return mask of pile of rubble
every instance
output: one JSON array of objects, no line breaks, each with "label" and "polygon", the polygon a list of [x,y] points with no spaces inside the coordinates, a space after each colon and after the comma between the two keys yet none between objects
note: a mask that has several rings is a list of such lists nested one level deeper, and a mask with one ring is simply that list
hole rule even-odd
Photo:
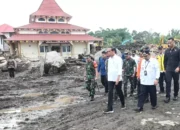
[{"label": "pile of rubble", "polygon": [[131,44],[117,46],[118,49],[122,52],[124,52],[126,50],[134,51],[135,50],[139,50],[145,45],[147,44],[143,41],[136,41],[133,43],[129,43]]}]

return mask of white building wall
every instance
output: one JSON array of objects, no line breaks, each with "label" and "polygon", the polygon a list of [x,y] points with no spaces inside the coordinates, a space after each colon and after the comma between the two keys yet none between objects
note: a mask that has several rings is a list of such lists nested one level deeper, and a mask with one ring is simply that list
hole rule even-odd
[{"label": "white building wall", "polygon": [[72,31],[71,34],[86,34],[86,32],[84,31],[79,32],[77,31]]},{"label": "white building wall", "polygon": [[74,48],[73,57],[78,58],[79,53],[80,54],[84,54],[85,53],[86,55],[87,49],[87,43],[73,43],[73,48],[74,46],[73,50]]},{"label": "white building wall", "polygon": [[39,43],[20,43],[21,55],[23,57],[32,58],[33,59],[37,59],[39,55],[38,54],[39,49],[38,44]]},{"label": "white building wall", "polygon": [[30,31],[26,30],[23,30],[19,31],[19,34],[38,34],[38,32],[36,31],[32,31],[28,30]]},{"label": "white building wall", "polygon": [[2,42],[3,38],[4,37],[0,36],[0,49],[3,50],[4,50],[3,45],[3,40]]}]

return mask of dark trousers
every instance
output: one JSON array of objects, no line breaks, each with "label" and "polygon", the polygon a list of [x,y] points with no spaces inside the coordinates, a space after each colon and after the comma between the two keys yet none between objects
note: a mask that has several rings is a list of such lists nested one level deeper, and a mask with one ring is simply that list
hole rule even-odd
[{"label": "dark trousers", "polygon": [[134,89],[136,89],[137,85],[137,81],[138,83],[137,79],[136,74],[137,76],[137,72],[136,71],[134,78],[134,82],[133,80],[134,84]]},{"label": "dark trousers", "polygon": [[14,72],[14,68],[10,68],[8,69],[9,73],[9,76],[12,78],[16,77],[15,76]]},{"label": "dark trousers", "polygon": [[168,71],[165,73],[166,79],[166,97],[169,98],[170,98],[171,90],[171,81],[173,77],[174,83],[174,96],[178,96],[179,88],[179,73],[176,73],[172,71]]},{"label": "dark trousers", "polygon": [[156,87],[155,85],[141,85],[141,90],[138,100],[138,106],[139,108],[143,108],[143,106],[148,95],[149,94],[150,94],[150,98],[151,104],[154,108],[157,104],[157,100]]},{"label": "dark trousers", "polygon": [[101,82],[102,84],[105,88],[105,93],[108,93],[108,87],[107,76],[105,75],[106,76],[102,75],[101,76]]},{"label": "dark trousers", "polygon": [[126,98],[127,96],[127,89],[128,79],[130,81],[131,87],[131,94],[133,94],[134,90],[134,80],[133,82],[134,77],[130,76],[124,76],[124,94]]},{"label": "dark trousers", "polygon": [[141,90],[140,80],[138,80],[137,83],[137,97],[139,97]]},{"label": "dark trousers", "polygon": [[118,85],[115,85],[115,82],[109,81],[108,82],[108,86],[109,90],[108,95],[108,110],[111,111],[113,110],[113,90],[115,86],[115,88],[117,93],[120,99],[121,103],[122,107],[123,106],[125,105],[124,96],[122,90],[122,81],[119,82]]},{"label": "dark trousers", "polygon": [[165,73],[163,72],[160,73],[159,84],[160,88],[160,92],[164,92],[164,85],[163,84],[165,80]]}]

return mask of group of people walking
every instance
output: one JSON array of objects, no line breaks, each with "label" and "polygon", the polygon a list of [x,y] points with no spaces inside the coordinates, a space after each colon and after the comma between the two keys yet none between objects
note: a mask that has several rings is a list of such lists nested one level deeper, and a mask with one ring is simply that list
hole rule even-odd
[{"label": "group of people walking", "polygon": [[[115,48],[109,48],[105,51],[102,52],[102,56],[99,60],[98,66],[91,55],[87,59],[86,70],[84,75],[86,82],[86,87],[90,94],[91,100],[92,101],[94,100],[95,88],[94,84],[99,75],[101,75],[101,82],[105,89],[105,95],[108,95],[108,102],[107,109],[103,112],[108,113],[113,113],[113,95],[116,94],[120,98],[121,108],[124,109],[126,108],[125,100],[128,96],[128,80],[130,83],[130,92],[129,96],[133,96],[137,87],[137,95],[136,97],[138,101],[137,104],[136,112],[143,112],[143,106],[146,101],[150,99],[152,109],[157,109],[157,90],[156,86],[159,85],[160,89],[160,93],[166,93],[166,97],[164,101],[165,103],[169,103],[171,99],[171,82],[173,78],[174,84],[174,95],[173,100],[176,101],[178,100],[179,84],[180,60],[180,50],[175,46],[175,42],[173,38],[169,38],[168,43],[169,49],[164,50],[162,46],[158,46],[158,54],[155,56],[151,55],[150,49],[147,47],[139,51],[138,56],[135,51],[131,52],[127,51],[124,52],[123,57],[118,56]],[[166,89],[164,85],[164,84],[166,84]],[[114,93],[114,88],[115,90],[116,93]]]}]

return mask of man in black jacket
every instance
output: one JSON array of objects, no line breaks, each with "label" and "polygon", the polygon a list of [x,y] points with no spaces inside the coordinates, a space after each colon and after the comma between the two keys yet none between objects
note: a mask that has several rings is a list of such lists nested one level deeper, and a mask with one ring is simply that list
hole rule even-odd
[{"label": "man in black jacket", "polygon": [[175,43],[174,38],[169,38],[168,40],[168,44],[169,48],[165,51],[164,63],[166,79],[167,79],[166,86],[166,99],[164,101],[165,103],[169,103],[170,99],[171,87],[171,81],[173,77],[174,83],[174,96],[173,100],[176,101],[178,99],[179,85],[179,74],[180,68],[179,70],[180,66],[180,49],[178,49],[175,45]]}]

